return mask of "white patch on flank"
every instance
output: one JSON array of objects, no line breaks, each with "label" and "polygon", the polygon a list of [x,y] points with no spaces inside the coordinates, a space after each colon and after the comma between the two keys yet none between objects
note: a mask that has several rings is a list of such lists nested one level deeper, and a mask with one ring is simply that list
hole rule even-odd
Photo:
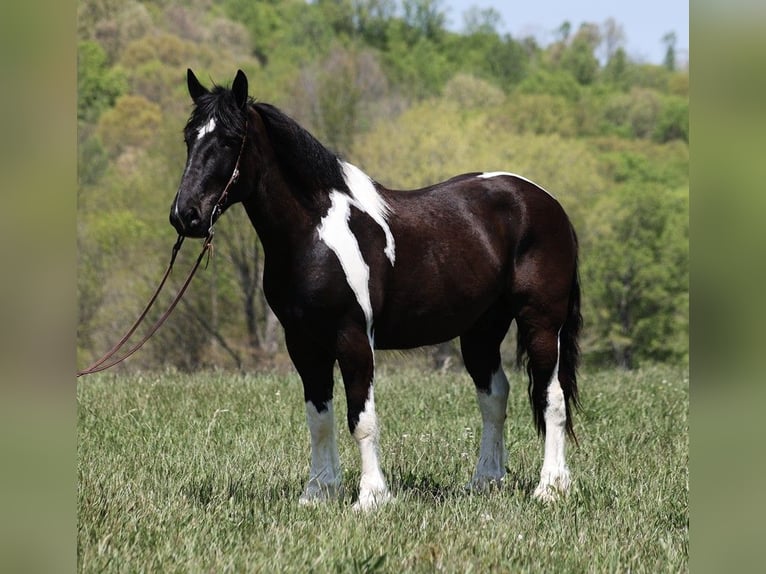
[{"label": "white patch on flank", "polygon": [[216,128],[216,123],[214,118],[210,118],[210,120],[203,126],[198,129],[197,140],[201,139],[205,135],[210,133]]},{"label": "white patch on flank", "polygon": [[369,394],[364,406],[364,410],[360,413],[358,422],[353,432],[353,436],[356,441],[360,451],[362,468],[361,473],[359,496],[357,502],[352,506],[356,510],[371,510],[390,500],[390,494],[387,488],[386,483],[380,468],[378,453],[378,440],[379,432],[374,399],[374,390],[370,385]]},{"label": "white patch on flank", "polygon": [[565,438],[566,408],[564,394],[558,377],[560,348],[560,342],[557,336],[557,361],[547,389],[547,405],[544,412],[544,418],[546,427],[544,459],[540,477],[540,481],[534,492],[534,497],[543,501],[550,501],[555,499],[558,493],[566,493],[570,485],[570,475],[565,459]]},{"label": "white patch on flank", "polygon": [[346,194],[333,190],[330,195],[331,199],[331,205],[326,215],[322,218],[318,231],[319,237],[337,256],[349,284],[365,316],[368,338],[372,345],[372,311],[369,290],[369,268],[363,258],[356,238],[351,231],[349,225],[350,205],[353,200]]},{"label": "white patch on flank", "polygon": [[555,196],[538,184],[529,179],[514,173],[501,171],[497,171],[493,172],[486,172],[476,176],[483,179],[487,179],[499,176],[509,176],[517,178],[527,182],[534,185],[542,190],[550,196],[555,199]]},{"label": "white patch on flank", "polygon": [[335,433],[333,408],[332,401],[327,401],[325,411],[319,412],[311,401],[306,401],[306,413],[311,439],[311,464],[309,480],[299,500],[299,504],[306,505],[338,496],[341,486],[341,476],[338,450]]},{"label": "white patch on flank", "polygon": [[489,393],[477,390],[477,399],[482,417],[483,426],[480,447],[480,451],[475,473],[469,485],[470,489],[484,489],[494,484],[499,484],[505,473],[505,464],[506,454],[504,444],[504,425],[506,417],[506,408],[509,391],[509,384],[501,366],[492,375]]},{"label": "white patch on flank", "polygon": [[378,192],[369,176],[357,167],[347,162],[340,162],[345,181],[354,199],[353,205],[370,216],[383,230],[386,238],[386,247],[384,252],[393,267],[395,260],[395,242],[387,221],[390,212],[390,208]]}]

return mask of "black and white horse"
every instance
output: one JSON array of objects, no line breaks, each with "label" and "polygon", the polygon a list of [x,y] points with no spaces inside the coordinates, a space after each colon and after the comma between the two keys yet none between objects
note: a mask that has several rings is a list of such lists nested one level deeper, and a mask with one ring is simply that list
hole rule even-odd
[{"label": "black and white horse", "polygon": [[[391,498],[378,459],[378,427],[373,389],[375,349],[406,349],[459,338],[465,366],[475,385],[483,423],[479,457],[470,485],[480,489],[501,481],[505,472],[504,426],[509,384],[501,366],[500,345],[514,318],[518,328],[518,360],[526,360],[529,382],[528,390],[536,426],[545,437],[545,453],[535,497],[548,501],[569,488],[570,476],[565,460],[565,433],[572,433],[571,407],[577,403],[578,334],[581,326],[576,234],[563,208],[547,191],[523,177],[505,172],[467,173],[429,187],[411,191],[386,190],[357,167],[338,158],[298,124],[275,107],[249,99],[247,77],[239,70],[231,87],[203,87],[190,69],[186,79],[194,107],[184,132],[188,155],[184,173],[170,212],[171,224],[184,236],[204,238],[215,219],[231,204],[242,202],[266,252],[263,285],[268,302],[284,327],[287,349],[302,380],[311,440],[310,476],[299,502],[309,504],[336,496],[342,484],[333,417],[333,367],[338,361],[346,394],[349,428],[361,454],[361,478],[356,508],[371,509]],[[230,179],[234,182],[222,203],[219,195]]]}]

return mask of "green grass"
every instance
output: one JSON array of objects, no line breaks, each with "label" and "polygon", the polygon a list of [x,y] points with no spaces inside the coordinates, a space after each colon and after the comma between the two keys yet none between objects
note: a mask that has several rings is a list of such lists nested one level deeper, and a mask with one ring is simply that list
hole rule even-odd
[{"label": "green grass", "polygon": [[510,371],[512,388],[506,434],[509,473],[504,488],[486,495],[464,493],[463,486],[471,477],[479,447],[480,417],[468,375],[385,369],[376,382],[376,406],[381,422],[381,461],[396,501],[370,514],[357,514],[351,508],[359,477],[359,456],[346,428],[342,385],[337,384],[336,418],[346,491],[344,499],[311,509],[296,504],[309,470],[309,442],[300,382],[296,375],[241,376],[221,373],[92,376],[78,382],[78,570],[84,572],[434,572],[559,572],[606,571],[669,572],[688,571],[688,375],[685,369],[654,367],[634,372],[606,371],[581,373],[582,410],[574,419],[580,445],[567,450],[573,485],[569,497],[549,506],[531,499],[542,461],[542,443],[535,433],[521,375]]}]

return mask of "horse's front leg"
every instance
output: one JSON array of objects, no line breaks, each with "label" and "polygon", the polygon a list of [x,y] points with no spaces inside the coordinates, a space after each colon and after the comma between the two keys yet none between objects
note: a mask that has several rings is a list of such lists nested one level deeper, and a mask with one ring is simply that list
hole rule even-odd
[{"label": "horse's front leg", "polygon": [[368,510],[376,508],[390,499],[390,494],[380,467],[378,451],[379,430],[375,407],[373,384],[374,374],[374,362],[371,341],[362,330],[350,330],[339,335],[338,360],[343,378],[347,398],[349,430],[356,441],[361,455],[361,475],[358,500],[354,505],[355,510]]},{"label": "horse's front leg", "polygon": [[287,347],[294,364],[300,375],[303,382],[307,421],[311,440],[311,463],[308,482],[298,502],[303,505],[310,505],[340,496],[342,486],[342,478],[335,432],[333,406],[333,368],[335,360],[331,353],[324,351],[315,344],[302,338],[294,333],[286,333]]}]

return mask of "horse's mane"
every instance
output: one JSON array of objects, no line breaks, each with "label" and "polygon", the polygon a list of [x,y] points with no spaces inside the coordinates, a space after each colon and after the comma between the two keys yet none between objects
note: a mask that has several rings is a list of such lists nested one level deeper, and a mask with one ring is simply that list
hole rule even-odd
[{"label": "horse's mane", "polygon": [[348,192],[338,157],[317,140],[314,136],[296,122],[273,105],[261,102],[252,104],[262,119],[281,171],[284,177],[294,186],[295,190],[310,197],[322,192],[326,193],[332,190]]},{"label": "horse's mane", "polygon": [[[221,130],[227,139],[238,140],[244,135],[245,117],[243,110],[238,107],[231,90],[215,84],[210,91],[197,98],[195,107],[185,127],[185,133],[189,136],[193,136],[197,129],[211,118],[215,118],[217,128]],[[253,101],[249,101],[250,106]]]}]

